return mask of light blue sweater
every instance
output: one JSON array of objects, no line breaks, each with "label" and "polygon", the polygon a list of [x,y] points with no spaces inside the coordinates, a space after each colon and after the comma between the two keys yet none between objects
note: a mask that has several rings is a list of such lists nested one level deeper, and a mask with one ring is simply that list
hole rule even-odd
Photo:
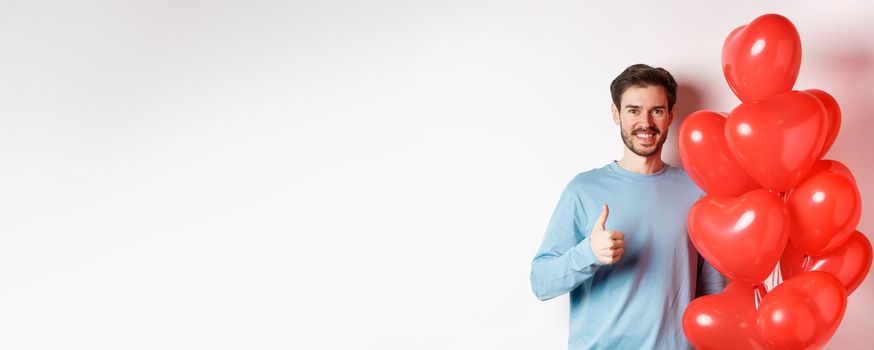
[{"label": "light blue sweater", "polygon": [[[686,227],[687,214],[692,204],[704,194],[688,177],[684,171],[667,165],[657,173],[646,175],[629,172],[613,162],[606,166],[578,174],[565,188],[548,226],[543,242],[533,261],[530,278],[534,294],[543,301],[570,292],[569,349],[690,349],[682,329],[682,316],[686,307],[695,296],[721,292],[725,282],[723,277],[700,257],[688,238]],[[600,265],[591,250],[588,237],[604,203],[610,207],[605,229],[622,231],[625,235],[625,253],[614,265]]]}]

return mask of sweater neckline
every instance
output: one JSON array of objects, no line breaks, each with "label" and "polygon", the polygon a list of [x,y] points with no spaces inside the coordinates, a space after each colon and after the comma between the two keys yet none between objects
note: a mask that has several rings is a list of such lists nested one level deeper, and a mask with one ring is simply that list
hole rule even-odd
[{"label": "sweater neckline", "polygon": [[663,167],[658,171],[654,173],[650,174],[641,174],[630,171],[619,166],[618,161],[614,160],[614,161],[608,164],[608,168],[614,172],[619,174],[623,176],[641,179],[655,179],[660,177],[667,173],[667,169],[671,166],[665,162]]}]

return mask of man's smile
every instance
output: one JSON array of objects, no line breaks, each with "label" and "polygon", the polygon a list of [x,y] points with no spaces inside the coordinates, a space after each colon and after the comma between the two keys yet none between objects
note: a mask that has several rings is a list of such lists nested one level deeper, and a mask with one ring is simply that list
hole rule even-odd
[{"label": "man's smile", "polygon": [[645,144],[650,144],[656,142],[656,137],[660,132],[653,130],[636,130],[633,135],[640,143]]}]

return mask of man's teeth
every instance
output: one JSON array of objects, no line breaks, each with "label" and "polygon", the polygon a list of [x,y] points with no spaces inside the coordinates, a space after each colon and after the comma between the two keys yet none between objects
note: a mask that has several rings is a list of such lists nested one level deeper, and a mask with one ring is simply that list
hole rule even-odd
[{"label": "man's teeth", "polygon": [[641,138],[651,138],[655,135],[652,133],[637,133],[635,135]]}]

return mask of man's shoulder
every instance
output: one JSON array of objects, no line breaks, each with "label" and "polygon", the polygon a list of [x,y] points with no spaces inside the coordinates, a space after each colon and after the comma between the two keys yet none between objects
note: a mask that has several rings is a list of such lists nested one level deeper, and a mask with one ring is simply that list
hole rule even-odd
[{"label": "man's shoulder", "polygon": [[604,176],[609,165],[606,165],[601,167],[597,168],[590,169],[579,173],[571,179],[567,185],[567,188],[571,190],[582,190],[587,187],[598,183]]},{"label": "man's shoulder", "polygon": [[666,171],[672,176],[679,179],[692,181],[691,180],[687,173],[684,169],[666,163]]},{"label": "man's shoulder", "polygon": [[666,166],[670,167],[666,170],[670,171],[670,177],[681,186],[686,187],[689,191],[699,193],[701,195],[706,194],[699,187],[691,178],[685,170],[681,168],[668,165]]}]

